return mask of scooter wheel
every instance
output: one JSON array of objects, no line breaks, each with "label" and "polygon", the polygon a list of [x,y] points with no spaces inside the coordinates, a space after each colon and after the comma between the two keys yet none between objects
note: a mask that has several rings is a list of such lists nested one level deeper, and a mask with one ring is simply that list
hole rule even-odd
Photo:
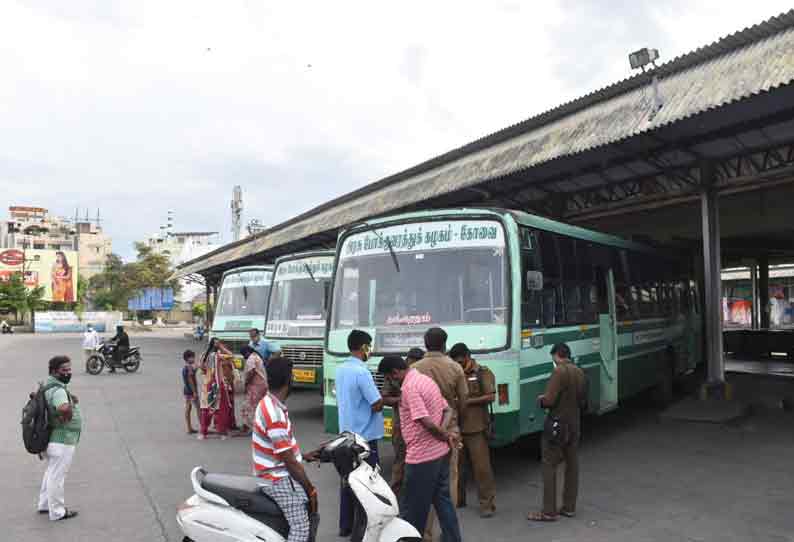
[{"label": "scooter wheel", "polygon": [[101,373],[104,367],[104,363],[99,356],[91,356],[86,363],[86,370],[89,374],[93,375],[97,375]]}]

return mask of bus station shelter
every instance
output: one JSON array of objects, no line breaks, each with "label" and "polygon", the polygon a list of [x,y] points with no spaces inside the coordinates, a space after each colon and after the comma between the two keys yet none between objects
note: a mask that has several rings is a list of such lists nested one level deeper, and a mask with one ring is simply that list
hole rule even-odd
[{"label": "bus station shelter", "polygon": [[[794,261],[794,64],[794,9],[640,73],[361,188],[259,233],[179,266],[178,276],[202,276],[211,292],[224,271],[243,265],[269,263],[279,256],[305,250],[335,247],[338,233],[346,227],[375,217],[412,210],[457,207],[498,207],[518,209],[632,239],[692,251],[702,276],[708,380],[718,391],[724,382],[724,364],[720,272],[724,266],[750,265],[756,270],[758,291],[764,292],[770,264]],[[760,297],[760,327],[768,327],[768,298]]]}]

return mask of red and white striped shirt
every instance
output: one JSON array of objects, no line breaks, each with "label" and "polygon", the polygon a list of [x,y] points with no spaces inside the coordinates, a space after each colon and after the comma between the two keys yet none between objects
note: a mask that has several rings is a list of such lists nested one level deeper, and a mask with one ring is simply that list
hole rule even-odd
[{"label": "red and white striped shirt", "polygon": [[409,369],[401,386],[400,413],[401,432],[406,445],[406,464],[416,464],[429,462],[440,458],[447,454],[450,450],[448,443],[438,439],[429,432],[418,420],[426,417],[439,426],[443,417],[443,412],[448,405],[436,383],[429,377],[414,369]]},{"label": "red and white striped shirt", "polygon": [[256,410],[252,438],[252,453],[255,472],[258,477],[276,481],[289,475],[283,460],[278,455],[291,449],[298,461],[302,461],[300,449],[294,436],[287,408],[278,398],[268,393],[259,403]]}]

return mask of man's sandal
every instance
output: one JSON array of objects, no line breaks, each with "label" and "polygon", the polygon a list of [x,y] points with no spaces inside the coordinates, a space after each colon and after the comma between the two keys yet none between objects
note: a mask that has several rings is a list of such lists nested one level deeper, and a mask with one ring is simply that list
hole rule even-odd
[{"label": "man's sandal", "polygon": [[75,517],[79,515],[77,511],[73,511],[67,510],[65,514],[60,518],[57,521],[67,520]]},{"label": "man's sandal", "polygon": [[559,514],[568,518],[574,518],[577,514],[573,511],[569,511],[564,509],[561,509],[559,513]]},{"label": "man's sandal", "polygon": [[527,517],[528,521],[548,522],[552,522],[557,521],[558,517],[555,515],[548,514],[541,512],[530,512]]}]

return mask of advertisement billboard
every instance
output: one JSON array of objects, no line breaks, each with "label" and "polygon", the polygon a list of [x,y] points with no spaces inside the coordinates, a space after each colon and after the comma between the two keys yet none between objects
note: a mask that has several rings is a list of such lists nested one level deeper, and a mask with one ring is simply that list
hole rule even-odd
[{"label": "advertisement billboard", "polygon": [[35,325],[35,333],[83,332],[90,324],[99,333],[109,332],[113,334],[116,326],[122,324],[122,314],[118,312],[85,312],[79,315],[73,312],[55,311],[36,312]]},{"label": "advertisement billboard", "polygon": [[174,298],[173,289],[169,288],[146,288],[133,297],[128,300],[128,310],[133,311],[170,310],[174,307]]},{"label": "advertisement billboard", "polygon": [[45,290],[43,299],[47,301],[72,303],[76,301],[78,269],[78,251],[31,249],[24,251],[15,249],[0,250],[0,280],[8,281],[14,273],[24,272],[24,284],[30,288],[43,286]]}]

